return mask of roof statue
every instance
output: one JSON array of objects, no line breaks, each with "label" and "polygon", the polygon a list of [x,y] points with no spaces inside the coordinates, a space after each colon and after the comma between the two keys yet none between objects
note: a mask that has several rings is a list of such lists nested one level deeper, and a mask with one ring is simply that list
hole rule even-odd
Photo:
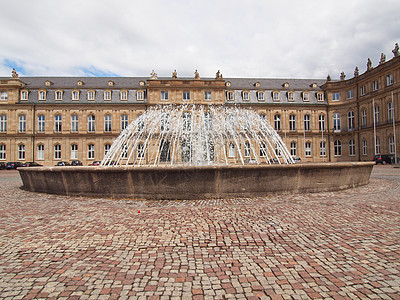
[{"label": "roof statue", "polygon": [[12,78],[18,78],[19,76],[15,69],[16,68],[13,68],[12,73]]},{"label": "roof statue", "polygon": [[380,64],[381,64],[385,63],[386,59],[386,55],[383,53],[381,53],[381,57],[379,63]]},{"label": "roof statue", "polygon": [[340,77],[340,80],[345,80],[346,75],[345,74],[342,70]]},{"label": "roof statue", "polygon": [[175,69],[174,72],[172,74],[172,79],[177,79],[177,72]]},{"label": "roof statue", "polygon": [[372,68],[372,63],[370,59],[371,58],[368,58],[367,63],[367,71],[371,70]]},{"label": "roof statue", "polygon": [[215,80],[216,79],[223,79],[222,72],[221,74],[219,69],[216,74]]},{"label": "roof statue", "polygon": [[195,79],[200,79],[199,73],[197,69],[196,68],[194,75],[195,74],[194,80]]},{"label": "roof statue", "polygon": [[328,73],[327,80],[327,81],[331,81],[331,77]]},{"label": "roof statue", "polygon": [[393,53],[395,57],[400,56],[400,52],[399,51],[400,49],[398,43],[396,43],[395,46],[396,47],[392,50],[392,54]]},{"label": "roof statue", "polygon": [[149,74],[151,75],[150,79],[157,79],[157,75],[153,69],[152,72]]},{"label": "roof statue", "polygon": [[359,75],[359,70],[357,66],[354,71],[354,77],[358,77]]}]

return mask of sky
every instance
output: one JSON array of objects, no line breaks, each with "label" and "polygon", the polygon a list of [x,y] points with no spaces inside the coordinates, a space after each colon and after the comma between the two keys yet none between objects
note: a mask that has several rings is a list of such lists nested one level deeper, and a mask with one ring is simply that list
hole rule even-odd
[{"label": "sky", "polygon": [[381,53],[386,55],[387,60],[391,59],[395,43],[400,43],[400,1],[396,0],[241,0],[141,0],[22,0],[16,1],[0,0],[0,76],[9,78],[13,67],[22,76],[149,76],[153,68],[159,76],[170,77],[174,69],[181,77],[192,77],[197,69],[201,77],[214,77],[218,69],[226,77],[305,78],[325,79],[329,73],[332,79],[338,79],[342,70],[347,75],[346,79],[352,78],[356,65],[361,73],[365,72],[368,57],[374,66],[378,65]]}]

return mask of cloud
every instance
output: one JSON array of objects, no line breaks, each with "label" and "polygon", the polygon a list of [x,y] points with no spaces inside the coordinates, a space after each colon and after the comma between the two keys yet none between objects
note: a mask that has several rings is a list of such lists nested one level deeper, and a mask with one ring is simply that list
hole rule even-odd
[{"label": "cloud", "polygon": [[357,0],[295,1],[283,0],[275,3],[270,1],[176,0],[165,1],[91,0],[79,1],[37,0],[23,2],[9,1],[3,5],[0,26],[8,29],[0,31],[0,76],[10,76],[13,63],[20,75],[27,75],[148,76],[151,70],[155,69],[159,76],[170,76],[173,70],[177,69],[179,76],[192,76],[196,68],[202,77],[212,77],[219,68],[226,77],[270,77],[325,78],[328,73],[335,79],[343,70],[350,78],[356,65],[363,73],[368,56],[376,66],[381,52],[386,52],[389,59],[395,42],[400,42],[398,32],[400,21],[396,14],[400,9],[400,2],[392,0]]}]

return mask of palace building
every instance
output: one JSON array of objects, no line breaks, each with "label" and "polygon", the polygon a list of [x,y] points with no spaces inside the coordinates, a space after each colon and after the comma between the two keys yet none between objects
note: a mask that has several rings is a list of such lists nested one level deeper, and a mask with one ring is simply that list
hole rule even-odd
[{"label": "palace building", "polygon": [[122,130],[152,106],[186,104],[240,106],[254,109],[262,118],[266,118],[279,134],[293,156],[297,156],[304,162],[371,161],[377,153],[395,155],[400,149],[400,56],[397,44],[392,57],[388,62],[383,54],[378,66],[374,67],[368,58],[366,72],[360,73],[357,67],[352,78],[346,79],[343,73],[338,81],[326,79],[223,78],[219,71],[213,78],[202,78],[196,70],[193,78],[182,78],[174,71],[171,77],[158,77],[153,70],[150,77],[19,77],[14,69],[10,78],[0,78],[0,161],[34,161],[50,167],[60,161],[80,160],[85,165],[102,159]]}]

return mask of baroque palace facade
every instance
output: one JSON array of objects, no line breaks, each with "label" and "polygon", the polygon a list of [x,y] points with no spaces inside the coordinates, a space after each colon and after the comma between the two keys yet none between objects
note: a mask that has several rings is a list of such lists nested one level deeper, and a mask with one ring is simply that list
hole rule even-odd
[{"label": "baroque palace facade", "polygon": [[371,161],[376,154],[393,154],[400,149],[400,57],[397,43],[393,58],[387,61],[382,53],[380,64],[374,68],[368,58],[367,70],[361,75],[356,67],[353,78],[346,80],[343,72],[339,81],[310,79],[223,78],[218,70],[215,78],[201,78],[196,70],[194,78],[179,78],[175,70],[170,77],[157,77],[153,70],[150,78],[128,77],[19,77],[14,69],[11,78],[0,78],[0,161],[33,161],[50,166],[60,161],[81,160],[85,166],[102,158],[120,132],[151,106],[168,104],[233,105],[251,108],[257,111],[259,115],[266,118],[279,133],[293,156],[299,157],[304,162]]}]

